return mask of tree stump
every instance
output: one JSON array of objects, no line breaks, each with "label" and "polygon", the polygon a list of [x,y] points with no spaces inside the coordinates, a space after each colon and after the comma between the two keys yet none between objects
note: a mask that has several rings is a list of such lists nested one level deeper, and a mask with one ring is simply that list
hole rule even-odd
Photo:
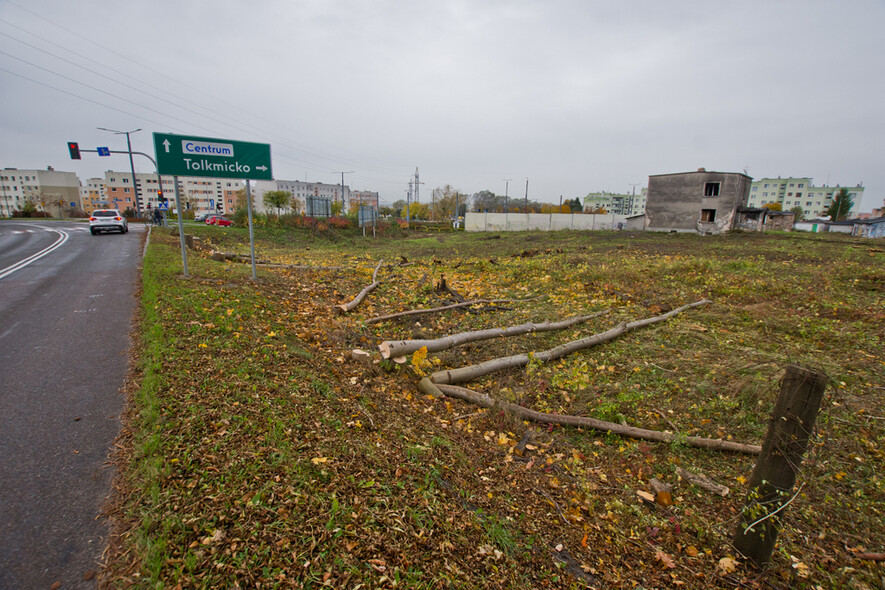
[{"label": "tree stump", "polygon": [[778,399],[774,409],[760,456],[751,476],[747,502],[742,512],[740,523],[734,537],[734,546],[742,554],[758,566],[762,566],[770,560],[777,538],[782,511],[790,500],[797,473],[814,427],[824,392],[829,380],[824,373],[789,364],[782,380]]}]

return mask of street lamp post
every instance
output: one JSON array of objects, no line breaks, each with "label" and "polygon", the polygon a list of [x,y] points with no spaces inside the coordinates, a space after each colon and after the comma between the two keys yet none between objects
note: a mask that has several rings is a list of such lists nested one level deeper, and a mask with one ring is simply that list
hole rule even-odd
[{"label": "street lamp post", "polygon": [[119,134],[125,134],[127,138],[127,149],[130,161],[131,172],[133,185],[133,189],[135,200],[135,205],[136,217],[140,217],[140,211],[139,200],[136,176],[134,168],[133,153],[132,154],[130,134],[143,130],[141,128],[130,131],[122,131],[99,127],[97,129]]}]

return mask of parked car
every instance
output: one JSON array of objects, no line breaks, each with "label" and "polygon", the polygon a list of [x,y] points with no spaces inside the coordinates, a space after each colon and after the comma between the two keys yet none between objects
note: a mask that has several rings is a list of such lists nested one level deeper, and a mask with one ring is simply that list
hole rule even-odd
[{"label": "parked car", "polygon": [[210,225],[225,226],[231,226],[233,221],[223,216],[211,216],[206,219],[206,224]]},{"label": "parked car", "polygon": [[101,232],[116,231],[123,233],[128,233],[128,223],[125,217],[123,217],[117,209],[98,209],[93,211],[89,219],[91,234],[95,235]]}]

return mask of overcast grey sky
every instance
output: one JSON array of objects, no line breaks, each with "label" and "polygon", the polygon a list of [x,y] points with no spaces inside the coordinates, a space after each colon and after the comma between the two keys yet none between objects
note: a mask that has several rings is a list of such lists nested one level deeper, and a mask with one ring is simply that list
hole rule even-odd
[{"label": "overcast grey sky", "polygon": [[[96,129],[143,130],[133,136],[133,149],[153,154],[152,131],[271,143],[274,177],[337,183],[343,170],[352,189],[377,190],[388,204],[404,196],[410,176],[420,168],[422,200],[444,183],[470,194],[485,189],[502,194],[508,177],[510,196],[523,196],[527,177],[529,198],[550,203],[598,191],[629,192],[633,182],[646,187],[648,175],[696,170],[747,171],[750,176],[811,176],[816,184],[865,184],[863,211],[882,205],[885,191],[885,4],[882,0],[697,2],[553,0],[514,1],[392,0],[161,0],[122,2],[115,0],[0,0],[0,166],[76,171],[81,179],[129,167],[126,156],[68,158],[66,141],[79,141],[81,148],[125,149],[125,139]],[[138,171],[153,171],[147,159],[136,159]]]}]

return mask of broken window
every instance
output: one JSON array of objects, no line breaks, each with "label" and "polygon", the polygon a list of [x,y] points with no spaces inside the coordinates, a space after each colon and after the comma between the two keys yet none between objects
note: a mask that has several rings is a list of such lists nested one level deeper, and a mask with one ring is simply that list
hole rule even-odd
[{"label": "broken window", "polygon": [[706,197],[714,197],[719,196],[720,182],[705,182],[704,195]]},{"label": "broken window", "polygon": [[[701,222],[714,222],[715,218],[716,210],[714,209],[701,209]],[[718,187],[718,183],[717,184]]]}]

